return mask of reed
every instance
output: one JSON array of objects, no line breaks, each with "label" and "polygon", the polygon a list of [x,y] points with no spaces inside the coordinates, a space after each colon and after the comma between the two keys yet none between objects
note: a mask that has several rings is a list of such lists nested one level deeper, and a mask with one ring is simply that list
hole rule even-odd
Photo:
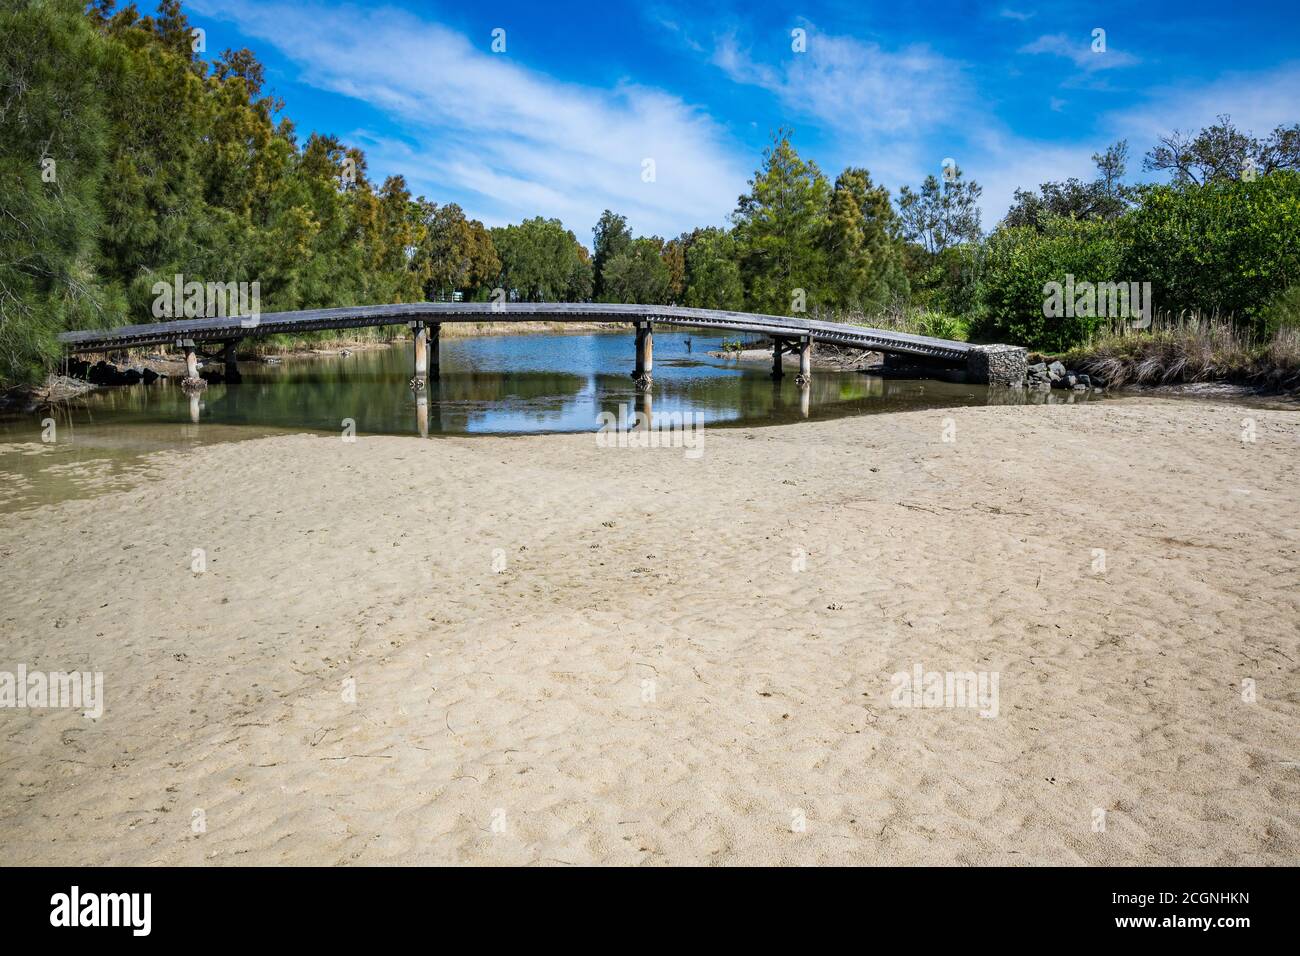
[{"label": "reed", "polygon": [[1088,343],[1059,356],[1064,363],[1114,387],[1219,382],[1246,385],[1264,390],[1288,392],[1300,391],[1300,329],[1290,323],[1279,325],[1274,333],[1257,333],[1255,324],[1240,323],[1231,315],[1185,311],[1154,313],[1149,328],[1134,328],[1131,322],[1118,321],[1094,334]]}]

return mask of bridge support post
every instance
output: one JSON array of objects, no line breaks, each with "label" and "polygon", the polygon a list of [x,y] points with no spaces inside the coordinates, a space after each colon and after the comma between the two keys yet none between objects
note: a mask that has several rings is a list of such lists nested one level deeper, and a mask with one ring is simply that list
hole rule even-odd
[{"label": "bridge support post", "polygon": [[422,391],[416,394],[416,411],[417,431],[420,437],[427,438],[429,433],[429,404],[427,395]]},{"label": "bridge support post", "polygon": [[785,339],[773,338],[773,366],[771,377],[775,380],[779,380],[784,376],[783,363],[783,355],[787,346]]},{"label": "bridge support post", "polygon": [[409,325],[413,329],[414,371],[414,377],[412,381],[412,387],[418,390],[422,389],[428,375],[428,340],[427,329],[424,322],[416,320]]},{"label": "bridge support post", "polygon": [[[176,347],[183,349],[186,365],[186,376],[181,383],[181,388],[189,393],[199,391],[207,387],[207,383],[198,374],[198,356],[195,342],[191,339],[176,339]],[[198,415],[198,406],[192,401],[191,410],[194,415]]]},{"label": "bridge support post", "polygon": [[237,367],[236,346],[236,341],[230,341],[223,344],[222,357],[224,368],[224,381],[229,384],[238,382],[242,379]]},{"label": "bridge support post", "polygon": [[645,390],[651,388],[652,378],[653,356],[653,334],[650,322],[638,322],[636,328],[636,359],[633,377],[638,389]]},{"label": "bridge support post", "polygon": [[429,325],[428,343],[430,374],[435,379],[440,377],[440,339],[441,323],[434,322]]},{"label": "bridge support post", "polygon": [[811,382],[811,363],[812,341],[810,337],[801,339],[797,345],[800,367],[799,375],[796,380],[799,385],[806,385]]}]

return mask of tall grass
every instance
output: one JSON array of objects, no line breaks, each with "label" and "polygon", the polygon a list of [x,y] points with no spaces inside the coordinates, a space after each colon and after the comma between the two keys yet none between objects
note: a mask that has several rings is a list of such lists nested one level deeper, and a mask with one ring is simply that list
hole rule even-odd
[{"label": "tall grass", "polygon": [[880,312],[871,315],[855,311],[832,316],[831,320],[878,329],[901,332],[957,341],[966,341],[970,325],[964,318],[895,301]]},{"label": "tall grass", "polygon": [[1225,382],[1278,391],[1300,391],[1300,327],[1288,321],[1279,322],[1273,331],[1255,332],[1256,325],[1237,322],[1232,316],[1200,312],[1154,313],[1149,328],[1137,329],[1122,321],[1093,335],[1089,343],[1060,356],[1065,364],[1115,387],[1127,385],[1164,385],[1210,382]]}]

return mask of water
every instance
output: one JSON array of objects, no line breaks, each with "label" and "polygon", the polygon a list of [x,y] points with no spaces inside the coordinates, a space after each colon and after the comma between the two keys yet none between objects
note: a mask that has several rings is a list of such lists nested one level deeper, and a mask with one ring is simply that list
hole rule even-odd
[{"label": "water", "polygon": [[279,365],[242,364],[240,385],[213,385],[195,397],[182,392],[175,380],[99,390],[55,413],[56,442],[41,442],[42,415],[13,416],[0,420],[0,512],[128,486],[150,465],[142,459],[149,452],[304,430],[339,433],[350,418],[357,434],[441,435],[595,431],[599,413],[650,408],[655,413],[698,413],[708,426],[761,425],[896,410],[983,404],[1025,394],[935,381],[886,380],[857,373],[815,369],[810,388],[799,387],[792,368],[778,384],[770,379],[770,363],[739,363],[706,354],[721,347],[722,337],[705,331],[657,332],[654,341],[653,386],[648,397],[637,392],[631,378],[636,350],[629,333],[542,334],[443,339],[440,376],[421,395],[411,391],[412,353],[410,342],[349,355],[285,360]]}]

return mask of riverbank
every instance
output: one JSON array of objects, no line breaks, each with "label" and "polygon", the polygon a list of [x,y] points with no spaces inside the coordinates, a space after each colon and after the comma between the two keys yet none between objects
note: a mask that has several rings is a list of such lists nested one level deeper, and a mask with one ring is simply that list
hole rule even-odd
[{"label": "riverbank", "polygon": [[[0,517],[0,574],[14,584],[0,613],[0,670],[103,672],[104,714],[96,721],[69,710],[0,710],[0,831],[9,864],[537,863],[1290,864],[1300,850],[1300,779],[1293,764],[1300,654],[1300,489],[1295,470],[1300,413],[1228,403],[1124,399],[1076,406],[947,408],[772,427],[707,430],[698,460],[675,448],[598,447],[593,434],[459,438],[283,436],[155,454],[134,487]],[[898,679],[919,669],[997,675],[997,699],[977,707],[900,707]]]},{"label": "riverbank", "polygon": [[1166,322],[1146,332],[1109,334],[1060,356],[1061,360],[1117,387],[1193,390],[1207,386],[1226,386],[1266,394],[1300,394],[1300,330],[1293,323],[1277,330],[1264,344],[1258,344],[1231,323],[1191,319],[1185,324]]}]

